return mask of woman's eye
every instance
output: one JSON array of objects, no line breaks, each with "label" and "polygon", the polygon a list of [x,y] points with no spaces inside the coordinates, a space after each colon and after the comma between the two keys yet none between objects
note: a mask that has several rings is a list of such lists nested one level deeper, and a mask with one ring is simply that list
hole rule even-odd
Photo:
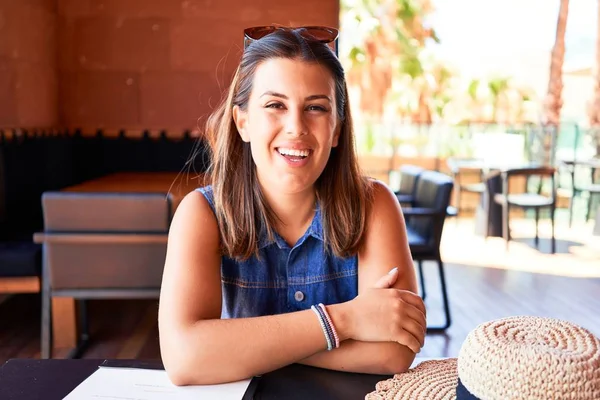
[{"label": "woman's eye", "polygon": [[324,106],[316,105],[310,105],[309,107],[308,105],[308,110],[311,111],[319,111],[326,112],[327,110]]},{"label": "woman's eye", "polygon": [[283,105],[280,103],[271,103],[266,105],[266,108],[274,108],[276,109],[283,108]]}]

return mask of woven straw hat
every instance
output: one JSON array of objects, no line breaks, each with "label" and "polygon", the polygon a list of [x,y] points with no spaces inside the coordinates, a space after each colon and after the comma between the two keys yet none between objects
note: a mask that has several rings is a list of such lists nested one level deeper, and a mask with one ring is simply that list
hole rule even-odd
[{"label": "woven straw hat", "polygon": [[525,316],[517,316],[490,321],[476,327],[467,337],[460,350],[458,358],[425,361],[408,371],[378,383],[375,391],[366,396],[365,400],[460,400],[467,399],[490,400],[538,400],[559,399],[600,400],[600,340],[587,330],[569,322],[548,318]]}]

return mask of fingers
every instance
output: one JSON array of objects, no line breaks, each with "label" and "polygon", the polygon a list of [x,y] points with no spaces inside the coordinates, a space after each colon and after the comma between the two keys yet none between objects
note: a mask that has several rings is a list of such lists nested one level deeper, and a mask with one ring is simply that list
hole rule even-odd
[{"label": "fingers", "polygon": [[418,295],[412,292],[404,290],[397,290],[398,293],[401,299],[407,303],[415,307],[421,311],[425,316],[426,314],[426,309],[423,301],[421,297]]},{"label": "fingers", "polygon": [[422,325],[415,320],[408,318],[404,318],[401,323],[396,328],[397,332],[394,339],[395,341],[408,347],[415,353],[419,353],[424,344],[425,338],[425,331]]},{"label": "fingers", "polygon": [[419,337],[423,337],[422,345],[424,342],[424,337],[426,333],[426,328],[427,328],[425,315],[417,308],[411,306],[407,306],[406,314],[407,318],[415,322],[415,326],[414,333],[419,335]]},{"label": "fingers", "polygon": [[[400,339],[405,341],[404,344],[412,349],[417,354],[424,345],[426,330],[426,319],[424,314],[417,308],[399,299],[395,308],[395,317],[392,322],[394,324],[393,331],[396,332]],[[405,333],[411,336],[410,338],[404,334]],[[400,342],[397,338],[393,340]]]},{"label": "fingers", "polygon": [[387,274],[382,277],[375,283],[374,288],[385,289],[385,288],[389,288],[395,284],[398,277],[398,269],[394,268]]},{"label": "fingers", "polygon": [[411,333],[407,330],[403,329],[397,334],[396,342],[403,345],[407,347],[416,354],[420,352],[421,347],[422,347],[418,339]]},{"label": "fingers", "polygon": [[[408,317],[406,321],[403,324],[403,328],[414,336],[418,341],[420,345],[420,348],[424,346],[425,342],[426,328],[423,321],[420,321],[418,317],[416,318]],[[421,312],[416,312],[419,313]]]},{"label": "fingers", "polygon": [[395,317],[392,321],[394,325],[393,330],[396,334],[393,336],[398,336],[394,340],[410,348],[413,352],[418,353],[424,345],[426,333],[426,318],[422,301],[419,297],[410,292],[402,291],[397,291],[395,294],[393,313]]}]

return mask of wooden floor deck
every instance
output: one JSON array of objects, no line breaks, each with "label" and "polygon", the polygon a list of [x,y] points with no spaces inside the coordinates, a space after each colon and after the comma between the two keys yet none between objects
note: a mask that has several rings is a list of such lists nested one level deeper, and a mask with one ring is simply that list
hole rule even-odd
[{"label": "wooden floor deck", "polygon": [[[545,238],[541,243],[541,252],[532,246],[533,224],[530,220],[514,220],[513,228],[516,238],[507,251],[501,238],[484,239],[473,235],[473,221],[468,219],[448,220],[444,231],[443,250],[453,323],[446,334],[429,335],[420,356],[456,356],[465,337],[477,324],[492,319],[515,315],[534,315],[552,317],[572,321],[600,336],[600,237],[591,237],[591,225],[582,223],[570,230],[563,224],[557,228],[558,254],[548,255],[549,243]],[[159,359],[157,320],[157,300],[105,300],[89,302],[91,342],[82,358],[122,358]],[[39,358],[40,306],[39,295],[15,295],[0,304],[0,365],[9,358]],[[428,315],[432,325],[442,320],[438,281],[435,264],[425,263]],[[543,224],[541,236],[545,236],[549,226]]]}]

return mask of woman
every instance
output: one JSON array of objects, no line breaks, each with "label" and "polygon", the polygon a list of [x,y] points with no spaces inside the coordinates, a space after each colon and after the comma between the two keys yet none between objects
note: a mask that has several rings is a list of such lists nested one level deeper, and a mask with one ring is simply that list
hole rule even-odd
[{"label": "woman", "polygon": [[207,123],[207,133],[212,150],[211,185],[188,194],[179,205],[171,225],[159,307],[160,346],[163,362],[172,381],[177,385],[210,384],[239,380],[295,363],[345,371],[388,374],[406,371],[423,345],[426,327],[425,308],[416,291],[416,281],[402,214],[395,196],[384,184],[361,177],[354,150],[353,131],[344,73],[340,62],[326,43],[334,40],[338,32],[330,28],[266,28],[247,31],[247,45],[226,98]]}]

